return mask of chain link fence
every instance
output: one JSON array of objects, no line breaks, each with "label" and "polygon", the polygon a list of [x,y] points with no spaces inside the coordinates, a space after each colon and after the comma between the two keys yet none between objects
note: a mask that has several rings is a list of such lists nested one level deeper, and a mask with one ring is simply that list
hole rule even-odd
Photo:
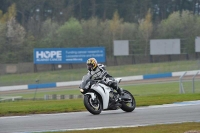
[{"label": "chain link fence", "polygon": [[195,74],[191,76],[185,76],[187,72],[186,71],[184,76],[183,74],[180,78],[180,93],[200,93],[200,71]]}]

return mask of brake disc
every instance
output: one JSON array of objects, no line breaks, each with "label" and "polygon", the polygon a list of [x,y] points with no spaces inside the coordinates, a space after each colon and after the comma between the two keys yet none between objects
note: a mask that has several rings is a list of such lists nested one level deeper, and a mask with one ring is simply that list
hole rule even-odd
[{"label": "brake disc", "polygon": [[100,105],[99,106],[99,101],[96,105],[96,102],[95,105],[91,98],[90,97],[90,100],[89,101],[91,106],[96,110],[98,110]]}]

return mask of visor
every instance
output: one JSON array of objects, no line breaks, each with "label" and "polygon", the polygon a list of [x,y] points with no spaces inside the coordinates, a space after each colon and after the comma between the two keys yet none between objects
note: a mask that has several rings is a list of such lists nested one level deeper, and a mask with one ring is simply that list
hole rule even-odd
[{"label": "visor", "polygon": [[88,69],[89,68],[92,68],[94,66],[91,64],[87,64]]}]

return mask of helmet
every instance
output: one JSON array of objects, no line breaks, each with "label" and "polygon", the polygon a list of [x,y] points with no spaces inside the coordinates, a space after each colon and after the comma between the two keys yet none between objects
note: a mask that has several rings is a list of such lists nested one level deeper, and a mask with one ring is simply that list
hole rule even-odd
[{"label": "helmet", "polygon": [[88,59],[86,65],[87,63],[87,69],[90,70],[95,70],[98,64],[97,65],[97,60],[94,58],[90,58]]}]

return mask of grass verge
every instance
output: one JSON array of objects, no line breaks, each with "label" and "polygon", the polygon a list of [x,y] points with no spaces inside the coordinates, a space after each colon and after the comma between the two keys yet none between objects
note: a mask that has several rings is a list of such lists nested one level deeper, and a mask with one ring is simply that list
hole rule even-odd
[{"label": "grass verge", "polygon": [[[131,65],[115,66],[109,66],[108,65],[107,70],[111,75],[115,77],[130,76],[138,75],[151,74],[160,73],[171,72],[182,71],[199,70],[200,68],[200,62],[197,60],[192,60],[190,61],[178,61],[168,62],[156,63],[136,64]],[[0,86],[20,85],[27,84],[36,84],[36,79],[40,79],[40,83],[59,82],[70,81],[81,80],[82,76],[87,72],[86,67],[82,68],[74,69],[63,70],[51,71],[34,73],[14,74],[1,75],[0,78]]]},{"label": "grass verge", "polygon": [[[95,133],[114,133],[200,133],[200,123],[190,122],[192,123],[187,123],[169,124],[164,124],[149,126],[143,126],[127,128],[114,128],[106,129],[92,130],[74,131],[56,132],[53,133]],[[49,133],[51,132],[47,132],[45,133]]]},{"label": "grass verge", "polygon": [[[38,101],[22,101],[8,102],[4,102],[0,103],[0,116],[5,116],[20,115],[35,114],[47,113],[52,113],[71,112],[84,111],[86,110],[83,104],[83,100],[81,99],[72,99],[70,100],[58,100]],[[200,100],[200,94],[165,94],[161,95],[151,95],[145,96],[147,95],[139,96],[135,96],[137,107],[141,106],[158,105],[170,103],[185,101],[198,100]]]}]

